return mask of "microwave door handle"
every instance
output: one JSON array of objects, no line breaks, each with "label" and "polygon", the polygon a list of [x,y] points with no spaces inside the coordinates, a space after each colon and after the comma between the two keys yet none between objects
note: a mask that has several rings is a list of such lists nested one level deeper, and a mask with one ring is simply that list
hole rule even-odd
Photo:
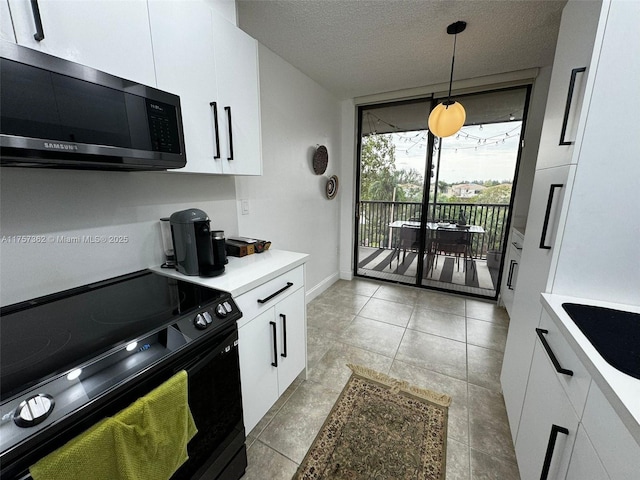
[{"label": "microwave door handle", "polygon": [[220,146],[219,127],[217,107],[217,102],[209,102],[213,112],[214,126],[214,134],[216,151],[213,158],[216,159],[220,159]]},{"label": "microwave door handle", "polygon": [[227,113],[228,125],[229,147],[229,155],[228,160],[234,160],[233,145],[232,123],[231,110],[231,106],[226,106],[228,107],[224,107],[224,108]]},{"label": "microwave door handle", "polygon": [[45,37],[43,29],[41,17],[39,9],[38,0],[31,0],[31,5],[35,24],[36,32],[34,35],[34,39],[39,42],[43,40]]}]

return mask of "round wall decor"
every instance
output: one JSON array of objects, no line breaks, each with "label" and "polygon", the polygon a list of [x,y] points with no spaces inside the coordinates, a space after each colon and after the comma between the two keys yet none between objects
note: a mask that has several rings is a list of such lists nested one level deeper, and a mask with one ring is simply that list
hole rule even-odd
[{"label": "round wall decor", "polygon": [[332,175],[327,182],[326,187],[326,195],[328,199],[332,199],[336,196],[338,189],[339,181],[338,183],[338,178],[336,175]]},{"label": "round wall decor", "polygon": [[328,152],[326,147],[322,145],[317,147],[315,152],[313,156],[313,169],[315,174],[319,175],[323,174],[326,170],[328,162]]}]

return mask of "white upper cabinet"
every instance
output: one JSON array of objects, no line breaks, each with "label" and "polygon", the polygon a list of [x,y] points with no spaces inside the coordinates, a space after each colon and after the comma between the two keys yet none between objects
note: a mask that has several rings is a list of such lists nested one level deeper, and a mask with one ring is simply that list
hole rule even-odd
[{"label": "white upper cabinet", "polygon": [[212,12],[206,4],[198,1],[181,2],[162,0],[149,0],[149,12],[155,59],[158,88],[180,95],[187,160],[187,166],[177,171],[192,173],[222,173],[222,163],[219,153],[219,128],[221,124],[221,106],[217,101],[216,66],[214,55]]},{"label": "white upper cabinet", "polygon": [[8,0],[0,0],[0,39],[11,42],[16,43],[15,35],[13,29],[9,7]]},{"label": "white upper cabinet", "polygon": [[166,0],[149,0],[149,11],[158,87],[179,95],[181,100],[185,137],[187,161],[186,167],[172,172],[193,173],[261,175],[261,150],[257,42],[210,8],[207,4],[199,1],[178,2]]},{"label": "white upper cabinet", "polygon": [[576,139],[578,121],[580,117],[587,80],[602,4],[600,0],[568,1],[563,11],[555,54],[537,160],[536,169],[569,164],[572,162],[573,144]]},{"label": "white upper cabinet", "polygon": [[262,163],[261,156],[261,136],[259,98],[258,58],[257,42],[237,27],[221,18],[214,16],[214,29],[215,53],[219,100],[223,109],[220,127],[225,130],[221,132],[223,173],[242,175],[260,175]]},{"label": "white upper cabinet", "polygon": [[[127,0],[119,1],[97,0],[87,1],[41,0],[32,3],[24,0],[8,0],[9,7],[17,44],[88,66],[127,79],[151,86],[155,86],[155,76],[146,0]],[[5,18],[2,22],[3,39],[5,35]],[[35,38],[39,34],[44,37],[39,40]]]}]

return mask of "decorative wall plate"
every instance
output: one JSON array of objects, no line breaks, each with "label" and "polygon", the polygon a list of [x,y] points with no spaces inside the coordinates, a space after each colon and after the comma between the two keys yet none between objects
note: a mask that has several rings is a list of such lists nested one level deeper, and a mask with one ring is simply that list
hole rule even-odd
[{"label": "decorative wall plate", "polygon": [[338,183],[338,178],[336,175],[332,175],[327,182],[326,187],[326,195],[328,199],[332,199],[336,196],[338,189],[339,181]]},{"label": "decorative wall plate", "polygon": [[313,169],[316,175],[320,175],[325,173],[327,167],[328,161],[328,152],[326,147],[322,145],[317,147],[315,152],[313,156]]}]

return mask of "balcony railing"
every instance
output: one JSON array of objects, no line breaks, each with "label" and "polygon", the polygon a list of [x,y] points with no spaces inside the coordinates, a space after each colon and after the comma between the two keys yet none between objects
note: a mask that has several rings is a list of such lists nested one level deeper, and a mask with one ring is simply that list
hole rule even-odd
[{"label": "balcony railing", "polygon": [[[510,205],[500,204],[437,203],[435,203],[435,217],[433,213],[433,205],[428,206],[428,221],[457,221],[462,211],[468,224],[481,226],[485,231],[485,235],[474,235],[472,249],[477,258],[486,258],[487,252],[492,251],[502,252],[506,226]],[[389,224],[398,220],[419,220],[422,213],[422,204],[409,202],[365,201],[361,201],[359,205],[360,211],[360,220],[358,240],[358,245],[388,249],[392,249],[397,246],[399,239],[399,229],[390,229]]]}]

